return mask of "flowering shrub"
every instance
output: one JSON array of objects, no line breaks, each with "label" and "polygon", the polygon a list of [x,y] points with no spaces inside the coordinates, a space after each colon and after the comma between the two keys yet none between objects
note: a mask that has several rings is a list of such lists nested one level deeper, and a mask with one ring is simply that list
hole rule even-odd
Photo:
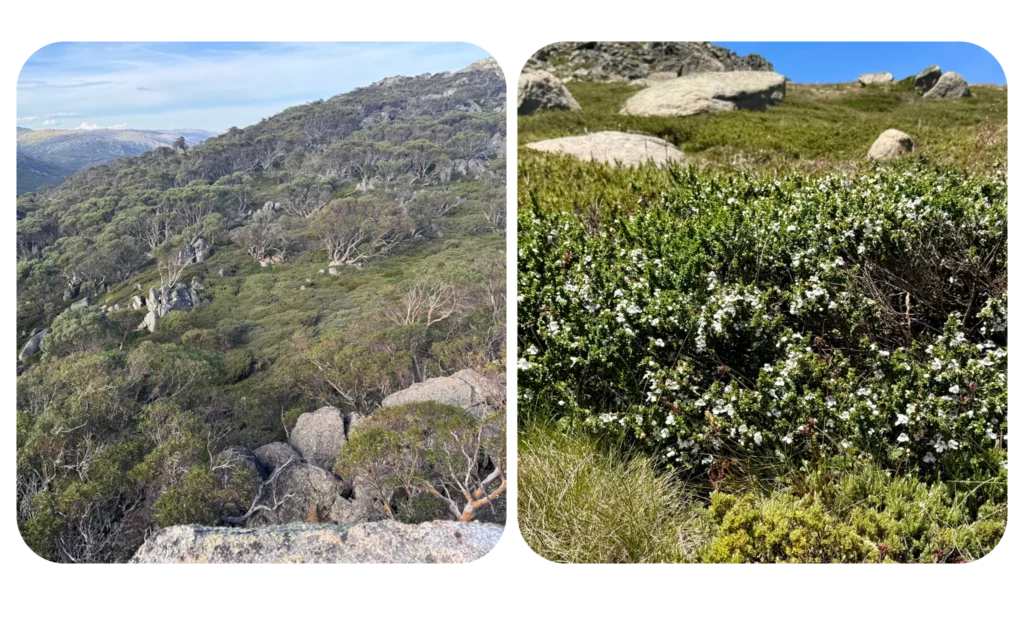
[{"label": "flowering shrub", "polygon": [[724,460],[753,467],[764,461],[795,463],[818,459],[839,464],[872,461],[898,471],[945,480],[985,480],[1004,476],[1007,399],[1007,196],[1004,176],[970,176],[917,164],[875,169],[854,178],[795,174],[777,178],[722,176],[677,168],[629,170],[527,159],[522,170],[519,227],[519,403],[522,409],[548,409],[561,420],[630,442],[671,468],[713,473]]}]

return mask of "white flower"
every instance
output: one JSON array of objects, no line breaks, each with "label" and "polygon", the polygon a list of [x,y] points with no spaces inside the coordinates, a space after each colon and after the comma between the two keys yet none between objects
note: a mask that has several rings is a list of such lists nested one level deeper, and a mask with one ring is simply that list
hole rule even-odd
[{"label": "white flower", "polygon": [[539,350],[533,345],[532,345],[526,350],[528,355],[535,355],[537,354]]},{"label": "white flower", "polygon": [[926,453],[922,460],[926,463],[930,464],[936,462],[936,458],[933,453],[928,452],[930,453]]},{"label": "white flower", "polygon": [[901,433],[897,438],[897,442],[900,443],[908,442],[910,439],[906,433]]},{"label": "white flower", "polygon": [[908,420],[908,416],[903,414],[897,414],[897,419],[895,425],[897,426],[907,424]]},{"label": "white flower", "polygon": [[959,385],[954,385],[949,388],[949,392],[953,394],[957,394],[961,391]]},{"label": "white flower", "polygon": [[754,441],[757,445],[761,445],[763,438],[762,440],[762,435],[760,432],[756,432],[753,437]]},{"label": "white flower", "polygon": [[531,368],[531,364],[528,362],[526,358],[520,358],[517,364],[517,368],[520,370],[527,370]]},{"label": "white flower", "polygon": [[659,338],[655,340],[655,345],[657,345],[659,347],[664,347],[665,345],[663,339]]}]

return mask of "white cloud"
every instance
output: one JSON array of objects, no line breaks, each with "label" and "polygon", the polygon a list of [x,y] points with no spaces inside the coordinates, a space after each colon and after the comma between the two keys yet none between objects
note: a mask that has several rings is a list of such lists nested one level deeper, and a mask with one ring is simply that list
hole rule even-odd
[{"label": "white cloud", "polygon": [[43,125],[46,126],[53,126],[59,124],[59,121],[54,119],[50,119],[43,121]]},{"label": "white cloud", "polygon": [[25,123],[32,122],[38,119],[38,116],[28,116],[24,117],[21,117],[17,118],[17,123]]},{"label": "white cloud", "polygon": [[105,127],[100,125],[83,121],[80,125],[76,127],[76,130],[84,130],[111,129],[118,130],[127,129],[128,127],[127,123],[122,123],[109,126]]}]

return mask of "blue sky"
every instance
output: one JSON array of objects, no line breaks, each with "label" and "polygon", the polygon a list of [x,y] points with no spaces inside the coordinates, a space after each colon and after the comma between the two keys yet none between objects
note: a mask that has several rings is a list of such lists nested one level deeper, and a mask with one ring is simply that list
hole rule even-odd
[{"label": "blue sky", "polygon": [[773,63],[775,70],[798,83],[833,83],[853,81],[862,73],[888,71],[898,80],[913,74],[932,64],[938,64],[943,71],[956,71],[972,84],[1006,84],[1006,78],[997,60],[986,49],[970,43],[944,42],[867,43],[863,42],[844,43],[828,42],[794,43],[762,42],[715,42],[739,54],[759,53]]},{"label": "blue sky", "polygon": [[462,43],[57,43],[38,50],[25,64],[18,79],[18,126],[36,129],[57,128],[123,127],[141,129],[197,128],[221,132],[232,126],[245,127],[291,106],[341,93],[385,77],[456,70],[489,55],[482,48]]}]

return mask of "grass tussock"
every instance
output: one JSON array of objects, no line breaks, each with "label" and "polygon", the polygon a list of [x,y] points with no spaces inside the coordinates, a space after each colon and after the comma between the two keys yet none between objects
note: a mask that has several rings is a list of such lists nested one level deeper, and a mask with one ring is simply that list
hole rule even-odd
[{"label": "grass tussock", "polygon": [[680,498],[680,488],[672,477],[657,472],[649,459],[639,456],[628,459],[605,448],[590,437],[560,433],[542,428],[533,428],[521,433],[519,457],[519,522],[524,538],[534,551],[548,560],[569,563],[613,563],[676,562],[693,560],[703,536],[701,517],[687,509]]}]

